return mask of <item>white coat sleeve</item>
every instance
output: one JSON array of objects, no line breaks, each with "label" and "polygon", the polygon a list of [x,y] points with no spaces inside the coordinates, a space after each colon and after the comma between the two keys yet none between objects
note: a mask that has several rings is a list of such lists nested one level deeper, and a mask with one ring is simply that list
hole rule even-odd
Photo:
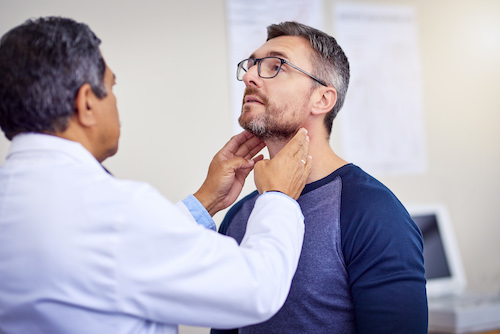
[{"label": "white coat sleeve", "polygon": [[138,192],[133,205],[128,206],[127,219],[122,228],[116,254],[118,264],[116,274],[118,311],[160,323],[179,324],[220,328],[234,328],[265,321],[275,314],[282,306],[288,294],[293,276],[297,267],[304,234],[303,215],[297,202],[282,193],[271,192],[260,196],[249,219],[246,234],[240,246],[232,239],[195,224],[187,223],[187,218],[171,203],[151,188],[147,187]]}]

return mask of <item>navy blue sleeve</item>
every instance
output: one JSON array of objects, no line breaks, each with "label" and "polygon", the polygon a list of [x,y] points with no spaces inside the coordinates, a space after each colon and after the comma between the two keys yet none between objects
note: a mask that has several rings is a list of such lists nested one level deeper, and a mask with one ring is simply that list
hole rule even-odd
[{"label": "navy blue sleeve", "polygon": [[388,189],[374,181],[370,181],[360,187],[356,186],[342,193],[341,225],[342,247],[349,276],[349,282],[354,303],[356,323],[359,334],[394,333],[427,333],[427,300],[426,296],[423,257],[423,241],[420,231],[400,202]]}]

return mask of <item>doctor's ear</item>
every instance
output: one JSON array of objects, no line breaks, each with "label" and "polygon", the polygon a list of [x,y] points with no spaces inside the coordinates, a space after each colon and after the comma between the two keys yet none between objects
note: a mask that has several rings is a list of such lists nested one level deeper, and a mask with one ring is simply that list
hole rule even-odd
[{"label": "doctor's ear", "polygon": [[315,115],[325,114],[329,112],[335,105],[337,101],[337,93],[334,87],[320,87],[316,100],[313,105],[312,112]]},{"label": "doctor's ear", "polygon": [[90,84],[86,83],[87,84],[82,85],[78,91],[75,100],[75,109],[76,117],[81,125],[87,127],[95,125],[97,121],[94,108],[94,100],[97,98],[93,92],[91,88]]}]

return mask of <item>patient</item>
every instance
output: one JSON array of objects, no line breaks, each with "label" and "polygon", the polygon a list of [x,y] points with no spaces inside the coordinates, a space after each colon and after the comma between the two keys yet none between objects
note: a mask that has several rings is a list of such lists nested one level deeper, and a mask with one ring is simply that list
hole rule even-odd
[{"label": "patient", "polygon": [[[370,333],[427,333],[427,308],[423,258],[423,243],[420,231],[396,196],[381,183],[357,166],[344,160],[333,151],[329,142],[333,121],[343,104],[349,81],[349,65],[347,57],[334,38],[320,31],[296,22],[285,22],[269,26],[267,42],[238,64],[236,77],[246,85],[239,124],[244,128],[263,140],[267,146],[271,157],[277,156],[301,126],[306,128],[311,139],[309,152],[314,162],[307,184],[298,200],[305,217],[306,231],[298,268],[293,279],[291,290],[284,305],[278,313],[269,320],[256,325],[241,327],[239,333],[265,334],[276,333]],[[259,197],[255,191],[233,206],[221,224],[220,233],[231,236],[240,244],[249,230],[248,221]],[[234,333],[239,331],[223,331],[213,329],[211,334]],[[229,284],[229,279],[224,279],[219,285]]]}]

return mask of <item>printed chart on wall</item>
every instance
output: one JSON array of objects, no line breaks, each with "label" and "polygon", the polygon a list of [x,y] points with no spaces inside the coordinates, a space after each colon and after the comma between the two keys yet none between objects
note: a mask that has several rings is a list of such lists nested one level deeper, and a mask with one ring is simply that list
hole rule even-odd
[{"label": "printed chart on wall", "polygon": [[242,82],[238,82],[236,78],[236,66],[242,60],[247,58],[266,41],[267,35],[267,26],[285,21],[296,21],[313,27],[319,29],[323,29],[323,15],[322,0],[262,0],[258,1],[236,0],[227,0],[226,5],[228,37],[229,60],[230,64],[229,68],[231,96],[231,108],[233,115],[233,132],[237,133],[242,130],[238,123],[238,118],[241,112],[243,94],[245,86]]},{"label": "printed chart on wall", "polygon": [[426,156],[422,109],[421,73],[416,26],[416,14],[414,8],[403,6],[386,6],[340,3],[333,7],[333,20],[335,36],[349,59],[351,71],[350,84],[344,106],[339,115],[342,147],[344,158],[360,166],[368,172],[377,175],[395,175],[424,173],[426,168]]}]

